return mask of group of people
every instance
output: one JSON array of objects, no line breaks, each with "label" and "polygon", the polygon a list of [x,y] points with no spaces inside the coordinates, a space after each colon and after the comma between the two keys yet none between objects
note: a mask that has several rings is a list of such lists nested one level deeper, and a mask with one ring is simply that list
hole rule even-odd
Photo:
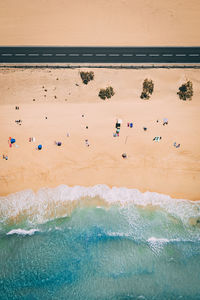
[{"label": "group of people", "polygon": [[[153,139],[153,141],[159,142],[162,138],[161,136],[155,136]],[[163,118],[163,123],[162,121],[163,126],[168,125],[168,118]],[[180,146],[180,142],[178,145],[175,141],[173,145],[175,148],[179,148]],[[127,124],[127,128],[128,127],[132,128],[133,127],[133,123],[128,122]],[[127,158],[127,154],[125,153],[123,153],[122,156],[122,158]],[[147,131],[147,127],[143,127],[143,130],[146,131]],[[120,124],[118,125],[116,122],[116,127],[119,126]],[[155,121],[158,123],[159,121],[160,120]]]},{"label": "group of people", "polygon": [[[114,137],[119,136],[120,131],[121,127],[122,120],[118,119],[115,126],[116,130],[116,131],[113,135]],[[15,143],[15,139],[10,137],[9,140],[9,144],[11,148],[13,143]],[[153,138],[153,141],[159,142],[162,138],[161,136],[157,136]],[[169,119],[165,118],[163,120],[163,126],[168,125],[168,120]],[[59,141],[55,141],[55,145],[59,146],[59,148],[62,144],[63,143]],[[127,126],[128,127],[132,128],[133,127],[133,123],[128,121]],[[35,137],[29,137],[29,142],[35,142]],[[85,144],[88,148],[90,145],[88,139],[85,139]],[[179,148],[180,146],[180,142],[178,145],[175,141],[173,145],[175,148]],[[42,150],[43,146],[40,144],[35,148],[38,150]],[[8,155],[3,154],[2,157],[3,159],[8,160]],[[127,158],[127,154],[123,152],[122,156],[123,158]],[[21,122],[23,121],[19,120],[14,121],[21,124]],[[147,127],[143,127],[143,130],[146,131],[147,129]],[[71,136],[70,135],[67,131],[67,137]],[[18,106],[14,107],[18,110],[19,108]],[[88,126],[86,126],[86,129],[88,129]],[[159,121],[160,120],[157,120],[157,124]],[[81,116],[84,117],[84,115]]]}]

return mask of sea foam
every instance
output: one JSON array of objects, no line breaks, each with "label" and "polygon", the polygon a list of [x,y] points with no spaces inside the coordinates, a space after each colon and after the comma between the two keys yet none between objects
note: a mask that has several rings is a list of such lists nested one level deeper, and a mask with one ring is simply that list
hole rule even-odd
[{"label": "sea foam", "polygon": [[39,231],[38,229],[34,229],[26,230],[22,229],[18,228],[20,229],[14,229],[8,232],[7,235],[12,235],[14,234],[26,236],[27,235],[33,235],[34,233]]},{"label": "sea foam", "polygon": [[193,202],[193,201],[182,199],[172,199],[170,196],[153,192],[148,192],[142,193],[136,189],[121,188],[117,187],[110,188],[105,185],[96,185],[92,187],[86,187],[78,186],[70,187],[65,185],[61,185],[56,188],[42,188],[36,194],[31,190],[27,190],[8,195],[7,197],[0,197],[0,222],[15,223],[18,221],[25,219],[32,224],[42,223],[56,218],[68,216],[77,206],[84,204],[85,199],[87,199],[87,204],[99,207],[99,203],[104,206],[118,205],[121,207],[129,207],[134,205],[143,206],[159,207],[173,216],[178,218],[187,223],[192,218],[200,218],[200,201]]}]

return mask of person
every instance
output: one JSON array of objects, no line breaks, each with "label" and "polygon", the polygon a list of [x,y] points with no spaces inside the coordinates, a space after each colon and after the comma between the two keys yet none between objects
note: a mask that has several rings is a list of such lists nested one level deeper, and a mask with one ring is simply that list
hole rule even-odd
[{"label": "person", "polygon": [[168,120],[169,119],[165,118],[163,120],[163,126],[168,124]]},{"label": "person", "polygon": [[180,143],[178,144],[177,145],[175,141],[173,145],[175,148],[179,148],[180,147]]},{"label": "person", "polygon": [[61,146],[63,144],[60,142],[55,141],[55,143],[57,146]]},{"label": "person", "polygon": [[90,146],[87,138],[85,141],[87,147],[89,147]]}]

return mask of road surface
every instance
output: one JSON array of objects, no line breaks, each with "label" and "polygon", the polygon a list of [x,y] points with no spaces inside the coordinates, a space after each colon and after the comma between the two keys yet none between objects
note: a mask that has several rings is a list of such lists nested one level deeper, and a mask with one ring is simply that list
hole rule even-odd
[{"label": "road surface", "polygon": [[28,47],[21,46],[19,47],[0,47],[0,63],[121,63],[191,63],[200,63],[200,47],[54,47],[26,46]]}]

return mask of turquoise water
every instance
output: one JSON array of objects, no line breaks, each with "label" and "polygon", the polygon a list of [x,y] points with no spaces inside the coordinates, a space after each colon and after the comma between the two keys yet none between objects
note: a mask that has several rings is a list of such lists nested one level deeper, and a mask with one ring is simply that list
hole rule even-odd
[{"label": "turquoise water", "polygon": [[[0,238],[0,299],[74,299],[81,300],[110,299],[114,300],[143,299],[200,299],[200,204],[182,200],[173,200],[167,196],[151,193],[142,194],[135,190],[121,189],[110,189],[104,186],[89,188],[70,188],[62,186],[53,190],[42,190],[36,195],[29,191],[18,193],[7,198],[0,198],[1,217]],[[82,196],[85,200],[78,201]]]}]

